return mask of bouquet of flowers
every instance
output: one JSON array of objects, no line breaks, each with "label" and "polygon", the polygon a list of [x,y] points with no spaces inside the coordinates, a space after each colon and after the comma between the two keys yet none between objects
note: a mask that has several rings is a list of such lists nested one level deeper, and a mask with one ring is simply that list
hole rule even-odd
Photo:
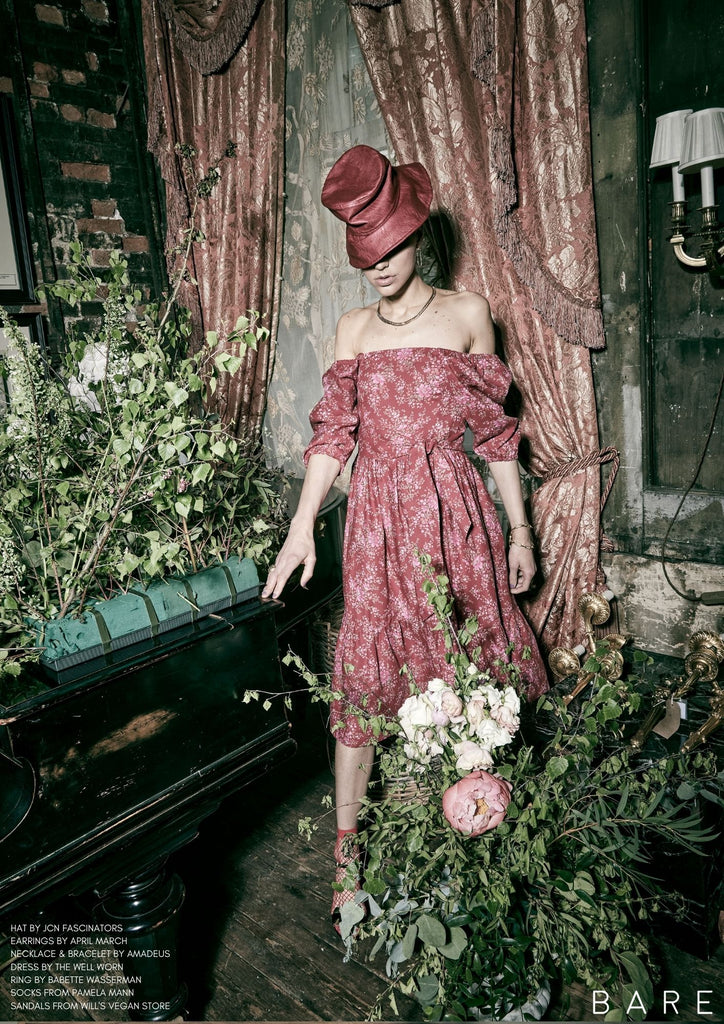
[{"label": "bouquet of flowers", "polygon": [[[399,995],[414,998],[423,1018],[457,1020],[540,1018],[553,981],[578,982],[609,994],[617,1006],[606,1019],[642,1019],[653,994],[647,936],[640,926],[666,902],[650,862],[654,843],[695,850],[708,838],[692,797],[721,800],[722,779],[710,754],[639,756],[622,739],[640,698],[635,684],[609,681],[596,667],[609,651],[604,640],[591,660],[593,682],[586,700],[568,704],[552,690],[533,707],[521,707],[519,673],[512,660],[481,668],[469,643],[476,630],[473,621],[455,632],[446,578],[435,575],[429,569],[425,588],[445,633],[454,680],[432,679],[412,688],[396,722],[384,723],[378,746],[379,785],[366,802],[364,827],[359,836],[365,860],[362,888],[341,909],[341,933],[348,955],[384,956],[390,1006],[397,1015]],[[290,655],[309,683],[314,701],[340,697]],[[383,1016],[384,993],[371,1012],[371,1018]],[[305,819],[299,831],[315,827]]]}]

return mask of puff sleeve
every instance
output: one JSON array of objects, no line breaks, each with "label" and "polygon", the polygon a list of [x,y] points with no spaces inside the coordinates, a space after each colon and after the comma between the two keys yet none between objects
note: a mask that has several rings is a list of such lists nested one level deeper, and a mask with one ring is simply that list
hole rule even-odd
[{"label": "puff sleeve", "polygon": [[336,459],[343,470],[356,445],[359,420],[357,405],[357,383],[358,359],[342,359],[333,363],[323,376],[323,396],[310,413],[310,421],[313,431],[313,436],[304,453],[305,466],[313,454],[325,454]]},{"label": "puff sleeve", "polygon": [[467,421],[473,435],[473,451],[488,462],[514,461],[517,457],[520,438],[518,419],[506,414],[502,404],[510,388],[512,377],[508,369],[496,355],[481,354],[470,357],[468,386],[469,398]]}]

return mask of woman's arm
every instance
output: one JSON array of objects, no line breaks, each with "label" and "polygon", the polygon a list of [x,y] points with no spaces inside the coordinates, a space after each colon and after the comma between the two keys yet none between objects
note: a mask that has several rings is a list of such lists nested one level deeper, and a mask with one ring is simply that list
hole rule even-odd
[{"label": "woman's arm", "polygon": [[[297,509],[291,521],[287,537],[269,574],[261,594],[262,598],[278,598],[292,573],[300,564],[305,565],[300,581],[303,588],[312,577],[316,561],[316,554],[313,534],[316,517],[332,485],[342,470],[340,462],[332,456],[322,453],[315,453],[309,459]],[[335,341],[335,360],[354,358],[361,310],[354,310],[342,316],[337,326]]]},{"label": "woman's arm", "polygon": [[[536,571],[536,564],[534,556],[532,528],[528,526],[520,479],[520,473],[517,461],[488,462],[490,470],[503,503],[511,528],[511,545],[508,552],[509,582],[511,593],[520,594],[528,590]],[[489,305],[483,297],[473,293],[462,293],[465,297],[465,314],[469,325],[471,341],[470,353],[491,354],[495,353],[495,338],[494,327]]]},{"label": "woman's arm", "polygon": [[287,537],[268,576],[261,594],[262,598],[278,598],[292,573],[300,564],[304,565],[301,581],[303,588],[312,577],[316,561],[316,553],[313,534],[315,520],[329,490],[340,472],[340,463],[328,454],[316,453],[309,458],[298,506],[292,519]]},{"label": "woman's arm", "polygon": [[536,571],[536,564],[534,556],[532,528],[528,526],[520,479],[520,473],[517,461],[489,463],[489,467],[504,506],[511,528],[511,542],[508,553],[509,581],[511,593],[520,594],[528,590]]}]

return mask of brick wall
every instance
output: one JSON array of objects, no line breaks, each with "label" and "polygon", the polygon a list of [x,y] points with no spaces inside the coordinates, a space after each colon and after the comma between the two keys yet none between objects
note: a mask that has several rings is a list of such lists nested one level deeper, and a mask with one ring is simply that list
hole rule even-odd
[{"label": "brick wall", "polygon": [[[108,264],[111,249],[121,249],[128,255],[131,277],[145,298],[157,296],[163,282],[159,204],[154,166],[145,148],[144,79],[138,32],[138,6],[130,0],[122,0],[121,8],[112,0],[57,0],[51,3],[36,3],[31,0],[0,0],[3,30],[7,29],[13,51],[9,69],[3,68],[0,91],[12,94],[18,129],[22,168],[27,186],[25,200],[32,239],[37,281],[62,276],[70,242],[78,239],[88,251],[92,265],[100,270]],[[51,343],[58,344],[64,326],[59,310],[42,310],[48,314]],[[22,307],[28,313],[42,308],[33,304]]]}]

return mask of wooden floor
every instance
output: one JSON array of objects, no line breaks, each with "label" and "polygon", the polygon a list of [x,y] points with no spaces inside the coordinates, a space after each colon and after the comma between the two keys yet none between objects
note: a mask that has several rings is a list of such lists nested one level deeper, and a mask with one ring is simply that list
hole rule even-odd
[{"label": "wooden floor", "polygon": [[[330,861],[334,835],[333,815],[322,807],[322,799],[332,788],[325,729],[315,705],[295,727],[300,747],[295,757],[266,778],[230,798],[203,826],[200,836],[172,862],[188,887],[180,939],[181,969],[189,985],[189,1019],[200,1021],[363,1021],[385,989],[382,961],[370,963],[363,958],[345,963],[344,951],[329,923]],[[674,990],[680,992],[679,1013],[661,1014],[660,999],[648,1019],[724,1022],[724,957],[704,962],[668,945],[663,948],[665,973],[655,991]],[[591,994],[578,986],[555,996],[547,1019],[574,1021],[603,1020],[592,1015]],[[56,1015],[26,1011],[20,1016],[10,1008],[11,998],[7,972],[0,976],[0,1020],[118,1020],[126,1017],[80,1011]],[[298,834],[297,821],[309,815],[320,823],[311,843]],[[399,1007],[404,1020],[419,1019],[410,1003]],[[697,1014],[697,990],[710,993],[699,998],[710,1002]],[[382,1002],[381,1017],[388,1020],[394,1016],[387,1002]],[[63,918],[82,909],[63,907],[54,912]]]}]

